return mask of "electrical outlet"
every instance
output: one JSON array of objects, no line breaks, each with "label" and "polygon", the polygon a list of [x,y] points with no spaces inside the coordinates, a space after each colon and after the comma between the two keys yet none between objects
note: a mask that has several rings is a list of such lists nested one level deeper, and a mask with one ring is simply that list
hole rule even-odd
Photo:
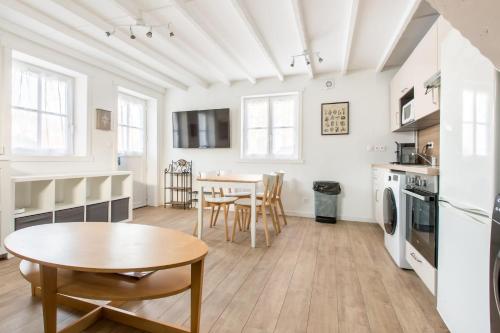
[{"label": "electrical outlet", "polygon": [[374,147],[374,151],[377,152],[385,152],[386,150],[386,146],[384,145],[375,145]]},{"label": "electrical outlet", "polygon": [[367,145],[366,149],[368,153],[369,152],[373,152],[374,150],[374,146],[372,145]]}]

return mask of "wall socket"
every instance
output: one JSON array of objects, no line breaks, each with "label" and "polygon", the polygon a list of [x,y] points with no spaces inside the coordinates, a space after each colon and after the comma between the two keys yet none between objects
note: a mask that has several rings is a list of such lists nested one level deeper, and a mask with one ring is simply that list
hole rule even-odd
[{"label": "wall socket", "polygon": [[387,148],[385,145],[368,145],[366,148],[368,152],[386,152]]}]

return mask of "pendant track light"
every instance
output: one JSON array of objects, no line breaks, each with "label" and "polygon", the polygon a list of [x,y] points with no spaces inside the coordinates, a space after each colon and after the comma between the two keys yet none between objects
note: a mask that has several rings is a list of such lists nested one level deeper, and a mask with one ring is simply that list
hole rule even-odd
[{"label": "pendant track light", "polygon": [[121,25],[113,26],[113,29],[109,31],[105,31],[105,35],[110,38],[114,33],[115,35],[115,28],[118,27],[128,27],[130,40],[131,39],[135,39],[138,37],[137,36],[134,32],[134,28],[139,28],[135,31],[142,29],[147,28],[149,28],[145,34],[146,38],[152,38],[153,36],[153,27],[157,28],[160,27],[165,27],[167,28],[169,37],[174,37],[175,35],[171,27],[172,24],[170,23],[163,25],[149,25],[145,24],[143,19],[139,17],[136,21],[136,24],[130,25]]},{"label": "pendant track light", "polygon": [[295,65],[295,58],[298,57],[304,57],[304,60],[307,66],[310,66],[311,64],[311,54],[312,54],[316,55],[317,59],[318,62],[321,63],[325,60],[321,57],[319,52],[316,52],[312,53],[306,50],[304,50],[303,53],[297,55],[293,55],[292,57],[292,61],[290,65],[290,67],[294,67]]}]

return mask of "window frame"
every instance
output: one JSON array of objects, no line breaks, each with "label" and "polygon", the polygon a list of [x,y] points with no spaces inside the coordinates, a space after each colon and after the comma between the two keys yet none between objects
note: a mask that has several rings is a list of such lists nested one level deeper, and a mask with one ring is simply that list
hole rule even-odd
[{"label": "window frame", "polygon": [[[50,158],[67,157],[71,157],[75,156],[74,138],[75,132],[75,95],[76,79],[73,77],[55,70],[36,65],[23,60],[13,58],[11,62],[11,75],[13,75],[16,67],[22,70],[30,71],[38,75],[37,82],[37,109],[14,105],[11,92],[10,99],[10,110],[11,114],[17,110],[26,111],[36,113],[37,117],[37,148],[31,149],[15,148],[11,142],[11,152],[13,156],[24,158],[35,157],[46,157]],[[67,92],[66,101],[67,115],[42,110],[42,84],[41,82],[43,77],[56,77],[61,81],[66,81],[68,87]],[[67,119],[67,131],[66,136],[67,145],[64,151],[56,149],[41,149],[41,139],[42,115],[52,115]],[[9,126],[13,126],[11,118]],[[11,76],[10,84],[12,85],[13,80]]]},{"label": "window frame", "polygon": [[[240,114],[241,122],[241,133],[240,137],[241,141],[240,157],[240,161],[245,162],[257,162],[278,163],[282,162],[291,163],[302,163],[302,92],[300,91],[244,96],[241,99],[241,110]],[[295,150],[293,156],[289,155],[283,156],[277,155],[272,153],[273,143],[273,130],[277,128],[283,128],[285,127],[273,126],[272,111],[272,100],[287,96],[291,96],[296,98],[296,107],[295,114],[296,124],[294,128],[296,132]],[[247,125],[247,114],[246,103],[250,100],[257,100],[260,99],[267,99],[267,126],[261,129],[267,129],[267,153],[264,155],[249,155],[247,152],[248,130],[250,129]],[[251,129],[258,129],[256,127]]]},{"label": "window frame", "polygon": [[[116,121],[117,125],[117,155],[121,157],[133,156],[138,157],[144,156],[146,154],[147,136],[147,120],[148,100],[123,91],[118,91],[117,98],[117,103],[118,109]],[[120,100],[120,96],[134,100],[139,100],[143,103],[144,109],[143,107],[142,121],[143,125],[142,127],[132,126],[130,124],[130,111],[127,107],[127,125],[120,124],[119,109]],[[130,135],[128,135],[130,128],[134,129],[138,129],[142,131],[143,144],[142,145],[142,151],[140,152],[130,151],[129,148],[130,147],[129,143]],[[118,139],[121,127],[126,128],[127,132],[127,151],[120,151],[119,143]]]}]

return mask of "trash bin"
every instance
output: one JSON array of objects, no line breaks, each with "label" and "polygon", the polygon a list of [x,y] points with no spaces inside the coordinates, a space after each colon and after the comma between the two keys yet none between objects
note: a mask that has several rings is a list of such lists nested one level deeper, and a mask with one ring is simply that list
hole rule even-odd
[{"label": "trash bin", "polygon": [[315,219],[317,222],[328,223],[336,223],[337,211],[337,195],[342,191],[338,182],[330,181],[314,181],[313,184],[314,195],[315,205]]}]

